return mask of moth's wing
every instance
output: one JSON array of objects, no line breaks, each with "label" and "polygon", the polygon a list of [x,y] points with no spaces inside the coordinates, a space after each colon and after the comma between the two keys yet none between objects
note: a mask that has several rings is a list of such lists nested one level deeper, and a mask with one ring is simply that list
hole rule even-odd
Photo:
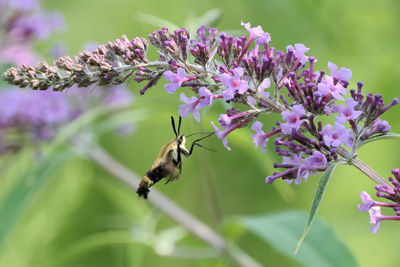
[{"label": "moth's wing", "polygon": [[180,178],[181,171],[182,167],[182,162],[179,162],[172,173],[172,174],[165,178],[167,179],[165,184],[169,183],[169,182]]}]

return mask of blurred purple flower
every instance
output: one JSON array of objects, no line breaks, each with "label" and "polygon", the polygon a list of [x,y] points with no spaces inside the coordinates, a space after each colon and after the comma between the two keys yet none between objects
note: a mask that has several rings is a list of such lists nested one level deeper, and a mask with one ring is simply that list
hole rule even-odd
[{"label": "blurred purple flower", "polygon": [[51,48],[51,55],[52,57],[57,58],[63,56],[67,54],[67,48],[65,44],[66,43],[60,42],[56,42]]},{"label": "blurred purple flower", "polygon": [[32,52],[31,47],[25,44],[12,44],[2,47],[0,47],[0,62],[5,63],[10,63],[15,65],[20,66],[25,63],[26,64],[33,64],[37,62],[37,57],[33,51]]},{"label": "blurred purple flower", "polygon": [[133,102],[134,98],[132,94],[129,90],[124,84],[119,84],[121,85],[115,85],[108,88],[104,88],[104,90],[101,90],[103,94],[105,94],[104,98],[103,103],[107,105],[116,104],[128,104]]},{"label": "blurred purple flower", "polygon": [[[32,10],[38,7],[38,3],[37,0],[4,0],[4,4],[10,8],[15,10],[22,11],[27,11]],[[1,7],[1,3],[0,5]]]},{"label": "blurred purple flower", "polygon": [[8,35],[17,42],[25,42],[29,41],[33,38],[37,38],[42,39],[48,38],[50,34],[54,31],[58,31],[64,27],[64,23],[63,18],[59,12],[46,13],[41,11],[39,11],[27,16],[21,16],[16,19],[14,19],[10,25]]}]

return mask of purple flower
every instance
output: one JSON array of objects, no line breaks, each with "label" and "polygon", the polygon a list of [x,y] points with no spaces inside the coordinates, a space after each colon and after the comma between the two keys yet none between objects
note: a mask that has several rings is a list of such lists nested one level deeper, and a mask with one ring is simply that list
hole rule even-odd
[{"label": "purple flower", "polygon": [[328,67],[331,72],[331,76],[339,80],[346,81],[347,83],[352,76],[352,71],[349,69],[343,67],[339,70],[338,66],[331,62],[328,62]]},{"label": "purple flower", "polygon": [[115,85],[109,88],[108,87],[107,93],[104,98],[102,102],[107,105],[122,104],[128,104],[132,103],[134,99],[132,93],[128,90],[124,84],[119,84],[121,85]]},{"label": "purple flower", "polygon": [[327,116],[330,116],[332,114],[332,110],[331,107],[330,107],[326,105],[324,108],[324,111]]},{"label": "purple flower", "polygon": [[[24,139],[18,138],[14,135],[21,135],[21,137],[27,137],[36,142],[51,139],[54,135],[56,127],[73,119],[73,111],[70,105],[67,95],[56,92],[46,91],[33,91],[19,90],[14,88],[11,90],[7,90],[0,93],[0,133],[6,140],[0,144],[0,154],[4,153],[8,150],[6,146],[12,146],[16,150],[22,146]],[[7,134],[8,128],[12,134]]]},{"label": "purple flower", "polygon": [[250,34],[249,38],[250,42],[255,39],[255,38],[260,37],[264,34],[264,32],[261,26],[259,26],[251,28],[251,24],[249,23],[244,23],[242,20],[241,25],[245,27],[245,28],[249,33]]},{"label": "purple flower", "polygon": [[334,111],[339,113],[339,116],[336,117],[336,121],[339,123],[343,123],[349,120],[353,120],[357,119],[362,112],[360,111],[355,110],[356,105],[357,107],[358,102],[356,102],[353,98],[350,98],[346,99],[346,105],[338,105],[334,106]]},{"label": "purple flower", "polygon": [[231,126],[233,121],[234,121],[247,115],[248,114],[247,110],[246,112],[242,112],[228,115],[229,114],[220,114],[220,118],[218,120],[220,123],[222,129],[225,129]]},{"label": "purple flower", "polygon": [[184,80],[186,77],[186,73],[184,69],[182,68],[178,68],[176,74],[171,71],[166,71],[164,74],[165,81],[166,80],[172,82],[170,83],[165,85],[165,88],[166,92],[171,94],[176,92],[175,91],[181,86],[184,81]]},{"label": "purple flower", "polygon": [[262,123],[258,121],[257,121],[252,125],[251,129],[256,132],[255,133],[255,134],[250,136],[252,137],[256,149],[259,145],[260,146],[260,150],[265,153],[266,153],[266,144],[268,140],[268,138],[272,136],[281,132],[281,129],[276,129],[268,133],[264,133],[264,132],[262,129]]},{"label": "purple flower", "polygon": [[293,129],[294,130],[298,130],[302,124],[303,120],[301,117],[305,115],[305,111],[302,105],[298,104],[292,107],[292,111],[285,111],[281,113],[282,117],[282,119],[287,121],[287,123],[281,123],[281,128],[283,133],[287,134],[291,134]]},{"label": "purple flower", "polygon": [[224,131],[218,130],[220,129],[216,126],[215,126],[213,122],[211,122],[211,125],[214,127],[217,138],[222,140],[223,144],[227,150],[231,150],[230,146],[229,148],[228,146],[228,142],[226,138],[227,134],[229,134],[229,129],[228,129]]},{"label": "purple flower", "polygon": [[318,151],[314,151],[312,155],[308,158],[304,160],[304,162],[307,167],[307,169],[312,170],[318,170],[325,169],[327,165],[327,160],[325,156],[325,155]]},{"label": "purple flower", "polygon": [[350,147],[352,144],[351,139],[349,135],[349,133],[350,133],[352,137],[351,129],[350,132],[346,130],[345,126],[341,124],[336,124],[334,129],[333,125],[327,124],[327,125],[323,127],[322,131],[323,139],[326,145],[333,147],[336,147],[342,145],[340,144],[345,144],[345,145]]},{"label": "purple flower", "polygon": [[47,91],[39,91],[35,92],[13,89],[2,92],[0,96],[0,124],[2,128],[26,126],[31,125],[38,126],[48,124],[62,123],[68,119],[70,114],[70,109],[65,95]]},{"label": "purple flower", "polygon": [[211,105],[213,98],[214,100],[214,95],[205,87],[200,87],[198,92],[199,96],[199,102],[198,109],[202,108],[206,106]]},{"label": "purple flower", "polygon": [[265,32],[261,34],[259,38],[256,39],[255,44],[254,54],[257,56],[258,56],[259,49],[260,45],[262,45],[266,48],[264,49],[268,49],[268,45],[271,40],[270,35],[269,33]]},{"label": "purple flower", "polygon": [[377,120],[372,123],[361,137],[361,140],[364,140],[372,135],[379,133],[385,134],[389,132],[391,128],[391,127],[387,121],[382,121],[379,117]]},{"label": "purple flower", "polygon": [[14,20],[10,25],[10,29],[8,34],[15,40],[19,42],[22,41],[29,41],[33,37],[42,39],[46,38],[50,35],[52,31],[56,30],[60,30],[64,24],[62,16],[58,12],[48,13],[41,12],[37,12],[29,16],[21,16]]},{"label": "purple flower", "polygon": [[269,78],[265,78],[261,83],[258,88],[257,91],[258,94],[262,97],[268,98],[270,96],[269,92],[265,92],[264,90],[270,87],[270,82]]},{"label": "purple flower", "polygon": [[199,110],[202,108],[211,104],[214,97],[214,95],[205,87],[201,87],[198,92],[200,97],[198,98],[194,97],[190,98],[186,97],[185,93],[181,93],[180,98],[182,102],[185,102],[185,104],[179,106],[179,110],[178,112],[181,117],[185,118],[188,116],[189,112],[191,112],[196,120],[196,121],[200,122],[200,117]]},{"label": "purple flower", "polygon": [[11,45],[0,47],[0,62],[11,63],[16,65],[19,66],[23,64],[33,64],[37,62],[37,58],[35,54],[30,47],[24,44],[11,44]]},{"label": "purple flower", "polygon": [[[283,157],[282,164],[288,165],[292,165],[292,166],[297,168],[297,174],[295,180],[295,184],[299,184],[302,182],[302,178],[304,178],[305,183],[308,177],[309,173],[307,166],[303,163],[302,155],[302,151],[298,154],[294,154],[290,157]],[[287,183],[292,183],[293,180],[287,180]]]},{"label": "purple flower", "polygon": [[320,95],[321,96],[331,96],[337,99],[341,100],[345,99],[341,96],[346,94],[346,90],[340,83],[334,84],[334,79],[330,76],[325,76],[324,80],[320,83],[318,85],[318,89],[316,93]]},{"label": "purple flower", "polygon": [[378,118],[378,122],[376,126],[376,130],[377,132],[385,134],[389,132],[391,128],[391,127],[388,122],[389,121],[383,120],[383,121],[379,119]]},{"label": "purple flower", "polygon": [[371,224],[375,224],[371,227],[370,226],[370,230],[372,233],[376,233],[379,230],[380,222],[383,218],[385,216],[382,216],[380,207],[374,206],[369,209],[370,221]]},{"label": "purple flower", "polygon": [[244,94],[247,90],[248,89],[248,85],[247,81],[243,80],[241,80],[242,75],[243,76],[244,72],[243,68],[238,67],[239,68],[232,69],[234,76],[225,73],[220,75],[220,80],[223,85],[227,87],[227,89],[222,91],[222,94],[226,100],[230,100],[233,99],[236,92],[240,94]]},{"label": "purple flower", "polygon": [[21,11],[26,11],[35,9],[38,5],[38,4],[37,0],[5,0],[5,2],[10,8]]},{"label": "purple flower", "polygon": [[200,115],[197,107],[199,103],[199,99],[198,99],[195,97],[190,98],[186,97],[185,93],[182,92],[180,95],[180,100],[183,102],[185,102],[185,104],[179,106],[179,110],[178,113],[181,117],[186,118],[190,112],[191,112],[196,120],[196,121],[200,121]]},{"label": "purple flower", "polygon": [[289,45],[286,47],[288,52],[291,48],[294,52],[295,57],[302,63],[303,63],[308,60],[308,57],[304,54],[310,50],[311,49],[307,48],[304,44],[295,44],[295,48],[292,47],[294,46]]},{"label": "purple flower", "polygon": [[259,145],[260,146],[260,150],[265,153],[266,153],[266,144],[268,140],[268,136],[266,135],[262,129],[263,124],[261,122],[257,121],[252,125],[251,129],[256,132],[255,133],[255,134],[250,136],[252,137],[256,149]]},{"label": "purple flower", "polygon": [[[381,202],[375,201],[371,198],[369,194],[364,191],[360,194],[361,199],[364,204],[358,204],[358,211],[368,211],[370,216],[370,223],[374,225],[370,229],[371,233],[376,233],[379,229],[380,221],[387,220],[400,221],[400,199],[399,195],[400,177],[400,169],[393,169],[392,173],[395,177],[395,179],[389,176],[389,180],[392,186],[384,185],[378,184],[380,185],[375,186],[376,194],[379,197],[383,197],[391,202]],[[381,207],[384,207],[393,209],[397,216],[385,216],[381,214]]]},{"label": "purple flower", "polygon": [[362,202],[366,204],[359,204],[358,206],[358,210],[361,211],[366,211],[370,209],[373,206],[374,202],[370,196],[367,192],[363,191],[360,195]]},{"label": "purple flower", "polygon": [[247,98],[249,105],[254,106],[257,104],[257,100],[253,97],[251,96],[247,96]]}]

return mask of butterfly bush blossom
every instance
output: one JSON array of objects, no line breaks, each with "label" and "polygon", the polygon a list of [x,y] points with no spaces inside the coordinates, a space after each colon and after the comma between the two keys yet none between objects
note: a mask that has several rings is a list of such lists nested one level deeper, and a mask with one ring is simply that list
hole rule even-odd
[{"label": "butterfly bush blossom", "polygon": [[[367,192],[363,191],[360,196],[363,203],[358,205],[358,209],[361,211],[368,211],[370,216],[370,223],[374,225],[370,229],[371,233],[375,233],[379,230],[380,222],[384,220],[393,220],[400,221],[400,169],[393,169],[392,172],[395,178],[389,177],[389,180],[394,187],[390,187],[386,185],[379,185],[375,186],[375,190],[377,191],[376,196],[381,198],[385,198],[391,202],[382,202],[374,201],[371,197]],[[386,216],[381,214],[381,208],[390,208],[394,210],[395,216]]]},{"label": "butterfly bush blossom", "polygon": [[[98,106],[123,105],[129,105],[134,98],[124,85],[113,85],[94,91],[89,88],[78,88],[74,85],[66,94],[50,91],[41,91],[37,92],[7,87],[0,87],[0,155],[16,152],[26,146],[33,145],[36,149],[43,143],[51,141],[62,127],[78,117],[88,110]],[[32,42],[48,38],[50,34],[61,29],[64,25],[63,19],[58,12],[49,12],[42,9],[39,0],[5,0],[0,2],[0,29],[0,65],[11,64],[19,65],[36,61],[37,56],[32,49]],[[126,131],[130,125],[121,125],[121,129]]]},{"label": "butterfly bush blossom", "polygon": [[81,88],[71,88],[67,94],[62,94],[57,92],[45,91],[35,92],[12,88],[4,89],[0,92],[0,155],[18,151],[25,146],[34,144],[36,147],[44,142],[51,141],[55,136],[61,127],[77,118],[85,112],[97,106],[120,105],[128,105],[132,102],[133,97],[123,85],[111,86],[95,93],[89,89],[85,90]]},{"label": "butterfly bush blossom", "polygon": [[[390,129],[389,123],[381,118],[387,110],[398,103],[397,98],[386,104],[380,94],[365,93],[361,82],[357,82],[357,88],[353,89],[348,85],[352,75],[352,71],[329,62],[327,66],[329,71],[315,69],[316,58],[310,54],[310,49],[303,44],[288,45],[285,50],[281,51],[272,46],[270,34],[263,31],[262,26],[252,27],[250,23],[241,23],[248,32],[248,36],[235,37],[219,31],[215,28],[201,26],[194,36],[190,36],[188,29],[183,28],[172,31],[165,28],[152,32],[148,37],[150,44],[157,49],[159,58],[152,60],[146,57],[149,44],[146,38],[138,37],[131,40],[124,35],[121,39],[100,46],[92,52],[84,51],[73,58],[66,56],[58,58],[52,67],[43,61],[34,67],[26,64],[19,68],[11,68],[2,75],[7,82],[22,87],[43,90],[62,90],[75,84],[84,87],[94,84],[101,85],[124,83],[132,74],[137,83],[145,82],[139,93],[144,94],[164,77],[166,81],[165,89],[167,93],[179,92],[181,102],[178,113],[185,118],[191,113],[198,122],[201,109],[218,101],[224,101],[233,105],[215,121],[210,122],[217,136],[222,142],[226,149],[231,149],[228,145],[229,134],[250,125],[253,132],[251,135],[255,148],[267,153],[268,142],[275,147],[275,152],[282,157],[281,161],[273,164],[276,171],[265,178],[267,183],[272,183],[279,179],[289,183],[299,184],[306,181],[310,176],[323,172],[337,162],[353,164],[361,170],[362,166],[356,163],[358,147],[369,138],[387,134]],[[277,113],[282,116],[273,127],[264,126],[258,119],[264,114]],[[380,190],[386,192],[397,187],[381,181],[387,188]],[[185,88],[193,94],[181,92]],[[377,222],[384,219],[374,217]]]},{"label": "butterfly bush blossom", "polygon": [[47,11],[43,10],[38,0],[2,0],[0,3],[0,27],[2,30],[0,34],[0,63],[6,63],[20,65],[23,63],[35,63],[37,56],[33,51],[32,46],[32,41],[44,39],[48,38],[52,32],[58,31],[64,27],[64,21],[60,13],[53,11]]}]

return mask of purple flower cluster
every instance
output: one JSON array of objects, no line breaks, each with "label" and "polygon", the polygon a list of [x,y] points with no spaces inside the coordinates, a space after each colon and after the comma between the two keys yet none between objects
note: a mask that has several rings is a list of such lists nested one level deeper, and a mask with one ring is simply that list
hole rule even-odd
[{"label": "purple flower cluster", "polygon": [[[273,166],[284,170],[267,177],[266,181],[270,183],[278,178],[299,183],[310,175],[326,170],[332,163],[340,160],[348,163],[356,153],[360,142],[374,135],[387,133],[391,127],[387,122],[380,119],[383,113],[398,102],[397,98],[386,106],[381,95],[362,95],[362,82],[357,83],[357,90],[348,88],[352,72],[346,68],[340,68],[333,63],[328,62],[329,76],[324,70],[318,71],[314,70],[315,57],[306,55],[311,50],[303,44],[288,45],[284,51],[280,51],[271,46],[271,36],[259,26],[253,27],[248,23],[241,23],[249,33],[248,37],[232,37],[214,28],[200,27],[193,39],[185,28],[170,32],[166,27],[149,34],[150,43],[156,47],[160,56],[157,61],[151,62],[147,57],[147,41],[143,38],[134,38],[131,42],[126,36],[104,46],[100,46],[92,53],[86,51],[73,59],[65,56],[58,59],[54,68],[43,62],[35,67],[24,65],[19,69],[11,68],[4,75],[5,80],[22,87],[29,86],[35,89],[46,89],[52,86],[58,91],[77,83],[79,86],[115,84],[123,83],[132,73],[136,82],[148,81],[140,93],[144,94],[163,77],[167,82],[164,87],[167,93],[174,93],[180,88],[189,88],[196,96],[189,96],[185,93],[180,92],[180,98],[183,103],[179,108],[179,113],[183,118],[192,113],[195,119],[199,122],[201,109],[212,104],[213,100],[219,99],[246,107],[246,110],[228,109],[218,120],[220,127],[212,123],[217,136],[229,151],[228,136],[232,132],[253,122],[252,130],[256,132],[252,136],[255,146],[265,153],[267,141],[274,137],[275,150],[282,157],[282,163]],[[254,122],[261,113],[281,113],[282,119],[269,131],[263,131],[261,122]],[[324,117],[334,117],[335,124],[326,124]],[[190,53],[194,59],[194,63],[190,62]]]},{"label": "purple flower cluster", "polygon": [[[257,118],[260,114],[272,112],[281,114],[283,120],[267,133],[262,130],[262,124],[256,122],[252,128],[256,133],[252,135],[255,146],[266,152],[266,141],[275,135],[276,152],[283,157],[282,164],[275,164],[276,168],[287,169],[266,178],[269,183],[278,178],[300,181],[299,176],[304,177],[324,170],[333,162],[338,160],[349,161],[348,157],[339,152],[346,146],[350,151],[350,155],[355,155],[359,142],[375,134],[385,134],[390,128],[389,123],[380,120],[380,116],[399,101],[395,98],[388,106],[383,103],[382,96],[369,94],[365,96],[361,93],[362,83],[358,83],[358,90],[348,88],[352,74],[349,69],[341,68],[330,62],[328,63],[329,75],[314,69],[315,57],[306,55],[311,50],[302,44],[288,45],[285,52],[280,51],[271,46],[271,36],[259,26],[253,27],[248,23],[241,23],[249,33],[248,37],[232,37],[214,28],[200,27],[194,39],[184,27],[170,33],[166,27],[149,34],[150,43],[158,49],[160,57],[155,63],[147,59],[147,41],[143,38],[134,38],[131,42],[126,36],[104,46],[100,46],[92,53],[85,51],[73,59],[65,56],[58,59],[54,68],[43,62],[35,67],[24,65],[19,69],[11,68],[4,75],[5,80],[22,87],[29,86],[35,89],[46,89],[52,86],[58,91],[76,84],[86,86],[96,83],[100,85],[123,83],[133,73],[137,82],[148,81],[140,93],[143,94],[163,77],[167,82],[164,89],[171,94],[183,86],[189,89],[197,96],[189,96],[182,92],[179,97],[183,103],[179,108],[179,114],[186,118],[190,112],[197,121],[201,120],[199,110],[212,104],[214,98],[246,106],[248,110],[229,109],[225,114],[221,114],[219,121],[222,131],[213,122],[217,137],[221,139],[225,147],[229,150],[227,138],[232,131],[246,126]],[[314,155],[323,156],[321,165],[309,164]],[[323,117],[335,117],[335,125],[324,123]],[[191,64],[189,54],[193,56],[195,64]],[[350,98],[345,94],[350,91]]]},{"label": "purple flower cluster", "polygon": [[31,47],[31,41],[39,39],[46,39],[53,31],[57,31],[64,27],[64,22],[62,16],[57,12],[47,12],[43,10],[37,0],[5,0],[0,2],[0,27],[2,30],[0,39],[2,40],[0,47],[0,62],[18,65],[25,63],[31,64],[36,61],[36,57]]},{"label": "purple flower cluster", "polygon": [[[149,42],[158,50],[159,58],[153,62],[147,58],[148,43],[145,38],[137,37],[131,40],[125,36],[113,42],[100,46],[92,52],[85,51],[73,58],[65,56],[58,59],[53,67],[44,62],[34,67],[25,64],[20,68],[11,68],[3,74],[3,78],[9,83],[23,87],[45,90],[49,88],[56,90],[62,90],[75,84],[84,87],[94,84],[101,85],[120,84],[133,74],[137,83],[145,81],[145,85],[139,94],[144,94],[163,77],[167,82],[164,87],[167,93],[173,94],[182,88],[187,88],[193,95],[180,92],[181,105],[178,112],[181,117],[186,117],[191,113],[196,120],[200,121],[200,110],[216,101],[223,101],[236,106],[219,115],[218,123],[210,122],[217,136],[229,151],[228,136],[234,131],[252,124],[251,128],[254,132],[251,136],[255,146],[266,154],[267,142],[272,139],[275,150],[282,158],[280,163],[274,163],[273,167],[280,170],[265,178],[267,183],[271,183],[280,178],[289,183],[299,184],[310,176],[324,171],[331,166],[339,162],[351,164],[356,157],[359,146],[371,137],[388,133],[390,129],[389,123],[380,118],[386,111],[398,103],[397,97],[387,105],[380,94],[364,94],[363,83],[358,82],[356,89],[349,87],[352,71],[328,61],[328,71],[315,69],[316,58],[308,54],[311,50],[303,44],[288,45],[282,52],[271,45],[271,36],[259,26],[251,27],[250,23],[241,23],[248,32],[248,36],[234,37],[210,27],[201,26],[192,38],[187,29],[183,28],[170,32],[166,27],[149,34]],[[263,129],[263,124],[257,120],[260,114],[277,113],[281,115],[281,119],[269,130]],[[386,188],[381,192],[390,190]]]},{"label": "purple flower cluster", "polygon": [[10,152],[18,151],[25,145],[32,143],[38,144],[44,141],[49,141],[53,139],[59,128],[78,117],[84,112],[96,106],[103,105],[128,104],[132,102],[133,98],[129,91],[123,86],[115,86],[94,92],[89,89],[84,91],[78,88],[71,88],[67,95],[59,92],[45,91],[29,91],[12,88],[0,91],[0,155]]},{"label": "purple flower cluster", "polygon": [[[374,225],[370,229],[371,233],[375,233],[379,230],[380,222],[386,220],[390,220],[399,221],[400,219],[400,169],[393,169],[392,172],[395,178],[389,177],[389,180],[394,187],[390,187],[386,185],[380,185],[374,186],[377,192],[375,196],[385,198],[392,202],[382,202],[374,201],[368,193],[364,191],[360,194],[361,199],[364,204],[359,204],[358,207],[359,211],[368,211],[370,216],[370,223]],[[381,214],[381,207],[392,208],[396,215],[394,216],[387,216]]]}]

